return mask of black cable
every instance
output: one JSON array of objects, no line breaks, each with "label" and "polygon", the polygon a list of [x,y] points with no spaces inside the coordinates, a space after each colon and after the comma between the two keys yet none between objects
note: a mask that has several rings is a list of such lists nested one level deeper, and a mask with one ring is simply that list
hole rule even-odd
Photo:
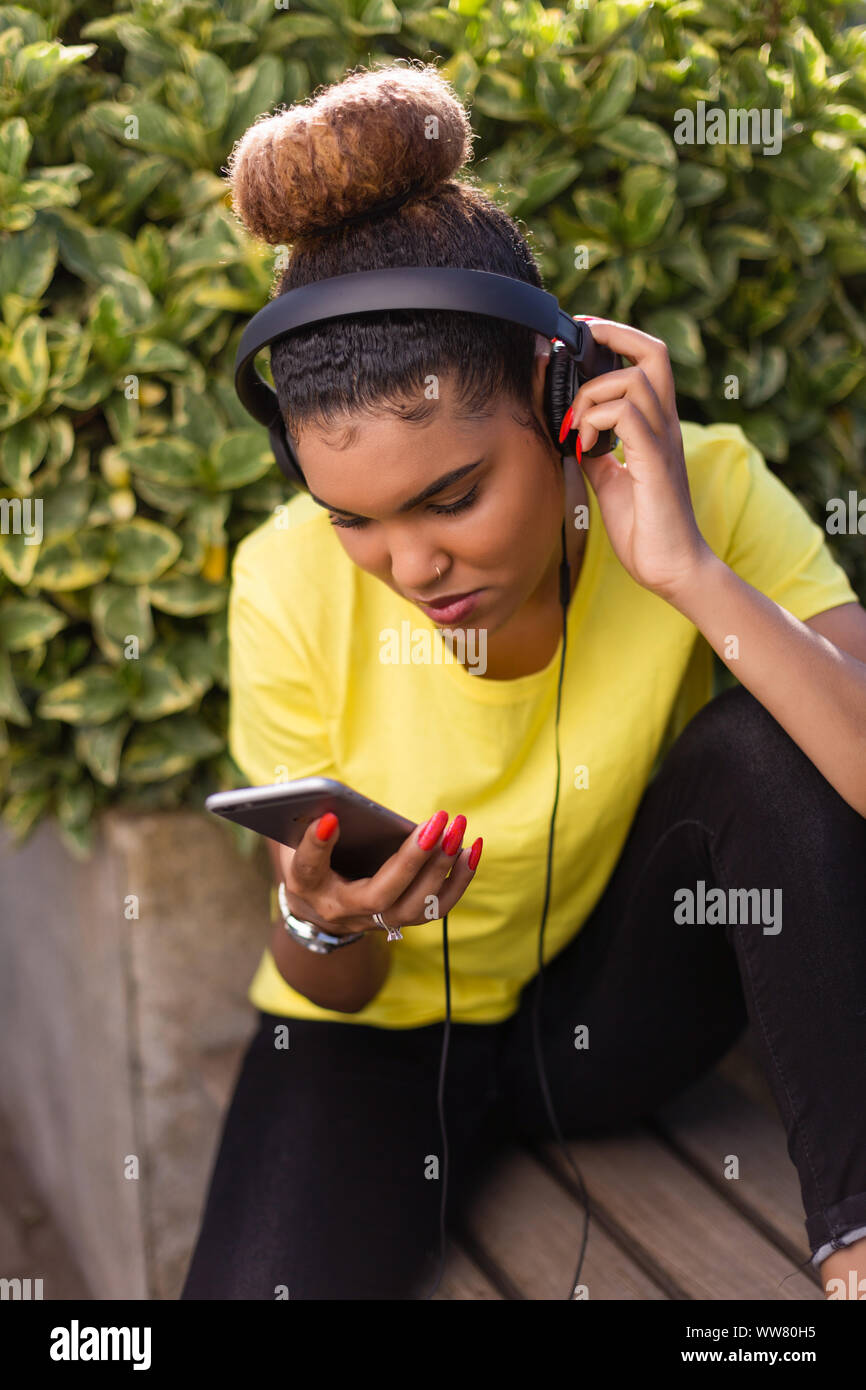
[{"label": "black cable", "polygon": [[543,985],[543,936],[550,896],[555,819],[559,797],[561,762],[559,740],[559,723],[567,638],[567,611],[570,598],[570,569],[567,554],[565,520],[563,519],[561,536],[562,542],[562,562],[560,568],[560,600],[563,618],[562,645],[557,692],[556,721],[556,786],[548,842],[547,871],[545,893],[538,943],[538,981],[533,1003],[532,1015],[534,1048],[539,1079],[550,1123],[563,1154],[577,1180],[585,1210],[585,1224],[579,1260],[567,1300],[572,1302],[579,1280],[587,1243],[590,1217],[590,1203],[582,1177],[565,1144],[552,1102],[543,1056],[539,1028],[539,1016]]},{"label": "black cable", "polygon": [[[538,981],[532,1009],[533,1040],[540,1085],[552,1128],[565,1158],[577,1180],[585,1210],[585,1224],[578,1265],[567,1299],[571,1302],[578,1283],[587,1245],[590,1216],[590,1203],[582,1177],[566,1147],[552,1103],[539,1032],[539,1015],[543,981],[543,937],[550,897],[555,820],[559,796],[561,769],[559,726],[567,637],[567,614],[570,597],[570,568],[567,556],[566,527],[563,519],[561,535],[562,555],[559,576],[559,594],[563,619],[562,646],[557,691],[555,734],[556,746],[556,779],[554,800],[549,829],[545,892],[538,941]],[[440,1264],[437,1279],[426,1299],[432,1299],[439,1287],[444,1273],[446,1258],[445,1210],[447,1193],[448,1159],[447,1137],[444,1112],[444,1082],[451,1024],[451,998],[447,927],[448,913],[443,916],[443,958],[446,1000],[446,1017],[440,1063],[437,1099],[443,1150],[443,1184],[440,1205]]]},{"label": "black cable", "polygon": [[440,1061],[437,1101],[442,1139],[443,1160],[442,1167],[442,1193],[440,1201],[440,1258],[439,1271],[434,1285],[426,1300],[431,1300],[439,1287],[444,1273],[446,1258],[446,1241],[445,1218],[448,1171],[448,1147],[444,1111],[444,1083],[450,1034],[451,1016],[450,965],[449,961],[447,928],[448,916],[447,911],[443,917],[443,956],[446,1002],[446,1017]]}]

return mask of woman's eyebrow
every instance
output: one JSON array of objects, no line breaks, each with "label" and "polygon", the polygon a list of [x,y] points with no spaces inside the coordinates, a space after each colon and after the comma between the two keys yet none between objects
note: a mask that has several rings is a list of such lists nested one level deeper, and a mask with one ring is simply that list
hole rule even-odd
[{"label": "woman's eyebrow", "polygon": [[[430,484],[417,494],[399,506],[396,511],[403,513],[410,510],[432,496],[461,479],[484,462],[484,458],[480,458],[474,462],[449,471]],[[345,516],[366,520],[372,519],[360,514],[356,514],[341,508],[330,505],[311,492],[310,494],[314,501],[327,510],[337,512]]]}]

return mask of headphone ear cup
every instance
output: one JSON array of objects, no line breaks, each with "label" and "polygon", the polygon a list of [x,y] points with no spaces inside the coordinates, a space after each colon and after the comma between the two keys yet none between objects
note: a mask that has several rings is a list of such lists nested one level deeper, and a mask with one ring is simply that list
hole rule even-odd
[{"label": "headphone ear cup", "polygon": [[562,443],[558,440],[562,422],[577,393],[577,370],[576,363],[565,345],[554,341],[546,372],[544,393],[545,417],[553,441],[562,458],[576,452],[576,431],[570,431]]},{"label": "headphone ear cup", "polygon": [[287,435],[283,421],[279,419],[272,423],[269,429],[269,437],[274,455],[278,466],[286,479],[302,490],[308,491],[308,485],[301,469],[290,441]]}]

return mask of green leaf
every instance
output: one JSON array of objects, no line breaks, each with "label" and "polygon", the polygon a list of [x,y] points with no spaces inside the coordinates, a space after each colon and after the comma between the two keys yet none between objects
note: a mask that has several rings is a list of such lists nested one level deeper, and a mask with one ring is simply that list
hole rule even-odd
[{"label": "green leaf", "polygon": [[668,169],[676,169],[678,162],[676,150],[671,139],[661,127],[641,117],[624,117],[597,136],[597,144],[633,162],[658,165]]},{"label": "green leaf", "polygon": [[743,419],[742,428],[750,440],[769,461],[783,461],[787,458],[789,450],[789,440],[783,424],[776,415],[766,412],[751,412]]},{"label": "green leaf", "polygon": [[154,374],[168,372],[181,372],[186,370],[190,364],[189,354],[174,343],[165,340],[141,337],[136,340],[127,362],[127,370],[143,374]]},{"label": "green leaf", "polygon": [[727,181],[723,170],[681,160],[677,169],[677,194],[686,207],[701,206],[717,200],[724,192]]},{"label": "green leaf", "polygon": [[55,540],[43,542],[33,573],[32,583],[35,587],[55,591],[78,590],[100,582],[109,572],[111,563],[108,555],[109,539],[102,529],[82,532],[79,536],[65,535]]},{"label": "green leaf", "polygon": [[344,21],[346,28],[351,32],[361,35],[369,35],[383,33],[398,33],[402,25],[402,16],[392,0],[367,0],[359,22],[347,17]]},{"label": "green leaf", "polygon": [[96,840],[96,826],[94,821],[73,825],[65,824],[58,813],[58,837],[70,855],[78,861],[87,861],[91,856]]},{"label": "green leaf", "polygon": [[120,775],[121,781],[134,784],[164,781],[168,778],[194,767],[202,758],[221,752],[224,742],[198,718],[188,714],[178,714],[159,721],[150,726],[134,729],[125,747],[121,761]]},{"label": "green leaf", "polygon": [[[39,557],[42,537],[40,515],[35,511],[40,499],[12,499],[9,503],[9,515],[14,516],[12,509],[16,508],[21,525],[16,522],[15,533],[4,533],[6,527],[0,529],[0,569],[12,583],[22,587],[30,583]],[[25,510],[29,505],[30,511]]]},{"label": "green leaf", "polygon": [[206,469],[213,486],[220,490],[233,489],[255,481],[270,470],[274,461],[268,438],[260,428],[225,433],[211,453]]},{"label": "green leaf", "polygon": [[696,231],[692,228],[680,236],[679,239],[660,253],[660,261],[667,268],[675,272],[682,280],[698,289],[711,293],[716,286],[712,268],[700,245]]},{"label": "green leaf", "polygon": [[200,147],[200,139],[196,137],[196,127],[184,121],[156,103],[146,99],[137,99],[133,106],[107,102],[95,103],[89,110],[89,117],[98,127],[132,150],[170,156],[190,168],[196,168],[202,161],[203,152]]},{"label": "green leaf", "polygon": [[86,522],[94,488],[94,480],[88,476],[74,482],[61,479],[56,487],[46,491],[44,512],[45,516],[44,534],[46,539],[53,539],[82,530]]},{"label": "green leaf", "polygon": [[94,777],[104,785],[113,786],[117,783],[123,743],[132,721],[127,717],[122,717],[99,726],[83,727],[76,730],[74,741],[76,755],[88,768]]},{"label": "green leaf", "polygon": [[581,169],[580,161],[572,159],[553,161],[540,170],[527,181],[525,194],[513,209],[513,216],[525,217],[551,202],[562,192],[574,183]]},{"label": "green leaf", "polygon": [[18,725],[26,727],[31,724],[31,716],[19,693],[12,670],[9,652],[4,645],[0,645],[0,716]]},{"label": "green leaf", "polygon": [[665,308],[653,312],[645,316],[641,325],[644,331],[664,341],[667,346],[671,361],[688,366],[700,366],[705,360],[705,351],[698,326],[692,316],[676,308]]},{"label": "green leaf", "polygon": [[0,355],[0,380],[9,394],[28,405],[37,404],[44,396],[47,387],[49,371],[49,358],[46,339],[46,327],[43,320],[35,316],[29,316],[20,323],[13,334],[9,351]]},{"label": "green leaf", "polygon": [[12,182],[19,182],[24,178],[32,146],[32,138],[26,120],[19,115],[0,123],[0,174],[5,175]]},{"label": "green leaf", "polygon": [[89,818],[94,808],[94,788],[89,778],[81,778],[73,783],[62,783],[56,794],[55,806],[58,822],[68,829],[80,828]]},{"label": "green leaf", "polygon": [[523,85],[520,80],[511,74],[488,66],[483,69],[474,96],[474,106],[491,118],[509,122],[517,122],[531,119],[533,111],[532,105],[525,95]]},{"label": "green leaf", "polygon": [[56,42],[39,41],[25,46],[16,53],[12,63],[13,85],[24,95],[29,95],[56,82],[60,76],[74,66],[84,62],[97,51],[97,44],[66,46]]},{"label": "green leaf", "polygon": [[110,667],[95,665],[44,692],[37,701],[36,712],[40,719],[54,719],[77,725],[105,723],[125,710],[128,704],[128,693],[120,674]]},{"label": "green leaf", "polygon": [[224,584],[212,584],[197,576],[183,575],[166,578],[148,586],[148,596],[153,606],[162,611],[179,616],[185,617],[220,611],[226,603],[228,586]]},{"label": "green leaf", "polygon": [[583,221],[592,229],[603,234],[609,241],[616,241],[622,231],[622,217],[619,201],[606,192],[587,189],[576,192],[574,196],[574,203]]},{"label": "green leaf", "polygon": [[633,246],[644,246],[655,240],[661,232],[673,207],[676,194],[676,183],[674,174],[651,165],[633,165],[626,171],[621,184],[621,207],[627,242]]},{"label": "green leaf", "polygon": [[111,446],[106,452],[112,461],[123,463],[138,477],[172,488],[200,485],[203,480],[201,451],[187,440],[180,437],[166,435],[135,440],[121,446]]},{"label": "green leaf", "polygon": [[126,657],[130,638],[137,638],[138,650],[141,654],[150,648],[155,637],[150,606],[145,593],[141,590],[110,583],[94,587],[91,592],[91,618],[94,636],[102,654],[111,662],[120,662]]},{"label": "green leaf", "polygon": [[44,457],[48,446],[49,432],[47,424],[41,420],[29,418],[14,425],[0,436],[0,476],[19,494],[31,492],[30,477]]},{"label": "green leaf", "polygon": [[48,640],[68,625],[68,619],[47,602],[33,598],[9,598],[0,608],[0,639],[9,651],[29,650]]},{"label": "green leaf", "polygon": [[182,545],[180,538],[166,527],[145,518],[134,518],[128,522],[115,526],[113,534],[116,545],[117,557],[112,567],[112,579],[120,584],[135,585],[150,583],[174,564],[181,551]]},{"label": "green leaf", "polygon": [[746,380],[746,387],[743,397],[744,404],[750,408],[762,404],[776,394],[785,382],[788,366],[787,354],[782,347],[767,345],[761,351],[756,371],[748,373]]},{"label": "green leaf", "polygon": [[10,796],[5,805],[2,814],[3,823],[9,831],[14,843],[21,844],[27,837],[48,808],[51,797],[51,790],[43,789]]},{"label": "green leaf", "polygon": [[231,102],[231,71],[214,53],[198,52],[191,56],[190,71],[199,90],[200,98],[196,115],[205,132],[215,132],[221,130],[227,118]]},{"label": "green leaf", "polygon": [[[255,62],[234,73],[233,106],[225,133],[225,148],[229,149],[245,132],[261,113],[272,109],[282,97],[283,73],[282,63],[275,55],[266,53],[258,56]],[[330,33],[334,32],[331,22],[318,16],[308,16],[295,13],[281,17],[281,25],[308,18],[324,24]]]},{"label": "green leaf", "polygon": [[613,125],[628,110],[635,92],[637,77],[637,56],[629,49],[619,49],[608,54],[593,82],[594,89],[587,104],[580,113],[581,123],[593,130],[602,130]]},{"label": "green leaf", "polygon": [[775,239],[771,233],[744,225],[727,223],[710,232],[710,239],[713,247],[721,247],[732,251],[744,259],[766,259],[776,254],[778,249]]},{"label": "green leaf", "polygon": [[53,276],[58,254],[57,239],[49,227],[40,222],[25,230],[13,235],[4,244],[0,258],[0,297],[14,291],[27,299],[38,301],[50,283]]},{"label": "green leaf", "polygon": [[131,709],[135,718],[145,721],[155,720],[188,708],[197,703],[200,697],[196,688],[186,683],[163,654],[155,653],[141,664],[141,687],[132,700]]}]

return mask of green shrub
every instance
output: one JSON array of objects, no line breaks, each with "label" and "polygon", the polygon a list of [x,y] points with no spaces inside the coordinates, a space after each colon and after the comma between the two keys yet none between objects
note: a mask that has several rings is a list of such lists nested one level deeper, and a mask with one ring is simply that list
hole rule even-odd
[{"label": "green shrub", "polygon": [[[43,2],[0,7],[0,505],[0,750],[4,822],[17,839],[53,813],[72,852],[86,855],[97,809],[108,804],[150,808],[200,804],[207,791],[242,782],[226,750],[226,599],[232,550],[286,495],[265,439],[234,397],[231,368],[242,326],[269,299],[274,253],[246,239],[227,204],[222,171],[234,141],[260,113],[302,99],[358,64],[405,56],[437,61],[473,110],[477,174],[531,232],[548,286],[568,309],[623,319],[668,341],[684,419],[738,421],[821,524],[828,499],[864,485],[866,285],[866,30],[853,26],[854,7],[822,0],[661,0],[653,5],[602,0],[555,10],[536,2],[317,0],[283,9],[273,0],[149,0],[106,15],[106,4]],[[782,110],[784,142],[778,155],[734,144],[677,144],[675,112],[698,104]],[[841,535],[833,545],[862,595],[866,591],[863,539]],[[21,533],[26,503],[43,502],[42,543]]]}]

